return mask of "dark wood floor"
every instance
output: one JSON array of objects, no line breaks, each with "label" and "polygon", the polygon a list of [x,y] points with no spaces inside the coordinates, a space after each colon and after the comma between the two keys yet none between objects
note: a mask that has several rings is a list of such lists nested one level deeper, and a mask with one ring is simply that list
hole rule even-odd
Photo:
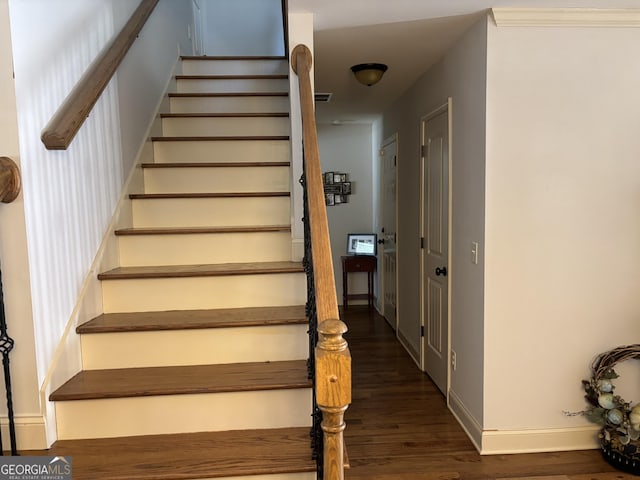
[{"label": "dark wood floor", "polygon": [[597,450],[540,454],[480,456],[447,408],[445,400],[430,379],[420,371],[396,339],[393,331],[382,317],[368,312],[365,307],[351,307],[343,317],[349,328],[346,336],[351,348],[353,367],[353,402],[345,416],[347,426],[345,437],[351,469],[347,473],[346,480],[419,480],[532,478],[550,480],[632,479],[636,477],[616,471],[605,462]]},{"label": "dark wood floor", "polygon": [[[346,336],[350,344],[353,360],[353,402],[346,414],[347,427],[345,436],[351,468],[347,471],[346,480],[478,480],[495,479],[528,480],[608,480],[637,478],[617,471],[604,462],[597,450],[523,455],[480,456],[447,408],[445,400],[430,380],[417,367],[396,339],[394,333],[383,318],[370,312],[364,307],[351,307],[343,317],[350,330]],[[233,459],[240,460],[250,455],[243,443],[209,434],[203,440],[198,433],[192,438],[180,441],[135,437],[128,443],[119,438],[113,446],[113,440],[78,441],[80,448],[70,453],[63,444],[50,452],[23,452],[23,454],[75,454],[74,463],[78,468],[78,478],[146,478],[166,478],[152,475],[152,467],[174,465],[177,473],[209,470]],[[267,440],[263,433],[257,432],[263,437],[255,444],[263,448],[271,444],[279,448],[289,437]],[[115,476],[106,475],[105,462],[116,466]],[[212,449],[212,445],[224,445],[226,449]],[[303,428],[302,438],[309,434]],[[192,478],[186,475],[170,478]],[[230,452],[230,456],[219,459]]]}]

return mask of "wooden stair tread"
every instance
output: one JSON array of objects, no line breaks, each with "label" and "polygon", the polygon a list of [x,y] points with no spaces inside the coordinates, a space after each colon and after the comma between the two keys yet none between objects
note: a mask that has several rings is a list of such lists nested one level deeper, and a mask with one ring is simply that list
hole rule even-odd
[{"label": "wooden stair tread", "polygon": [[279,262],[262,262],[240,263],[212,264],[188,265],[142,266],[118,267],[98,275],[98,280],[157,278],[196,277],[207,276],[240,275],[263,274],[298,273],[304,272],[301,262],[291,262],[281,261]]},{"label": "wooden stair tread", "polygon": [[262,92],[194,92],[190,93],[184,92],[176,92],[168,94],[169,98],[186,98],[229,97],[285,97],[289,96],[289,93],[285,91],[277,92],[264,91]]},{"label": "wooden stair tread", "polygon": [[232,80],[255,79],[286,79],[289,77],[285,74],[249,74],[227,75],[219,75],[213,74],[209,75],[205,74],[201,74],[197,75],[176,75],[176,80]]},{"label": "wooden stair tread", "polygon": [[199,162],[159,163],[141,163],[140,165],[142,169],[151,168],[149,169],[156,168],[209,168],[232,167],[241,167],[245,168],[252,167],[290,167],[290,162],[286,161],[284,162]]},{"label": "wooden stair tread", "polygon": [[208,198],[232,198],[255,197],[275,197],[290,196],[289,192],[217,192],[202,192],[200,193],[164,193],[142,194],[130,194],[128,198],[141,200],[148,199],[185,199]]},{"label": "wooden stair tread", "polygon": [[289,117],[289,112],[257,113],[244,113],[222,112],[220,113],[164,113],[160,114],[160,118],[235,118],[276,118]]},{"label": "wooden stair tread", "polygon": [[76,332],[80,334],[86,334],[175,330],[217,328],[246,327],[261,326],[306,324],[305,306],[287,306],[285,307],[264,307],[200,310],[149,312],[117,313],[103,314],[77,327]]},{"label": "wooden stair tread", "polygon": [[293,428],[196,433],[126,437],[107,439],[90,439],[57,441],[47,454],[73,457],[73,480],[180,480],[200,478],[213,478],[315,471],[315,463],[311,459],[309,447],[309,428]]},{"label": "wooden stair tread", "polygon": [[265,390],[309,388],[311,383],[307,376],[307,367],[305,359],[286,361],[158,367],[151,367],[82,371],[73,377],[50,395],[50,401],[63,401],[151,396],[163,395],[241,392]]},{"label": "wooden stair tread", "polygon": [[190,227],[142,228],[124,228],[115,230],[115,235],[120,236],[151,235],[178,235],[183,234],[187,235],[194,234],[241,233],[264,232],[287,232],[291,231],[290,225],[274,225],[272,226],[249,226],[227,227]]},{"label": "wooden stair tread", "polygon": [[289,141],[290,137],[288,136],[157,136],[150,139],[155,142],[160,142],[167,141],[165,142],[198,141]]}]

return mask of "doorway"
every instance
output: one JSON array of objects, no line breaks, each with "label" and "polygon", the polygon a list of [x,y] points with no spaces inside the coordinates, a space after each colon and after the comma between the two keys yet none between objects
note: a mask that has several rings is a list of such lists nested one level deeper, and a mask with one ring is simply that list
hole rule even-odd
[{"label": "doorway", "polygon": [[397,202],[397,176],[396,172],[397,162],[397,135],[393,135],[384,141],[380,151],[381,171],[382,175],[381,182],[381,231],[379,241],[381,245],[381,285],[382,299],[380,303],[383,316],[392,328],[397,332],[397,252],[397,237],[396,233],[397,227],[397,212],[396,208]]},{"label": "doorway", "polygon": [[450,250],[450,166],[451,162],[450,147],[451,98],[447,103],[421,119],[421,292],[421,319],[422,331],[421,354],[421,367],[431,378],[443,394],[447,396],[448,391],[450,354],[449,341],[450,324],[449,320]]}]

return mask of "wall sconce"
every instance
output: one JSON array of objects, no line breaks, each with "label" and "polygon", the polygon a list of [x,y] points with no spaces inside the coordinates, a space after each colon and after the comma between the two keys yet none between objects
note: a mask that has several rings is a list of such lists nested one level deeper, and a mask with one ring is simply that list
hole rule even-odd
[{"label": "wall sconce", "polygon": [[388,68],[387,65],[378,63],[366,63],[352,66],[351,69],[359,83],[364,85],[371,86],[378,83]]}]

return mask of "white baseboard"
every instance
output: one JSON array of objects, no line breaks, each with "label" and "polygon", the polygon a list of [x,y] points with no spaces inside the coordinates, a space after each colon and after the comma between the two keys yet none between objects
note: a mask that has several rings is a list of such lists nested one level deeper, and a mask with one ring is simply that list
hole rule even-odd
[{"label": "white baseboard", "polygon": [[399,328],[396,331],[396,335],[398,339],[405,349],[409,354],[419,368],[421,368],[420,361],[420,353],[414,349],[408,340],[404,335]]},{"label": "white baseboard", "polygon": [[449,390],[448,399],[448,407],[464,430],[476,449],[481,453],[482,437],[482,428],[473,415],[471,414],[462,401],[453,390]]},{"label": "white baseboard", "polygon": [[484,455],[496,454],[530,453],[595,449],[599,448],[597,433],[600,427],[592,426],[565,428],[532,430],[494,431],[487,430],[482,432],[482,447],[480,453]]},{"label": "white baseboard", "polygon": [[597,436],[600,427],[588,425],[580,427],[520,430],[483,430],[482,427],[468,410],[454,391],[449,390],[449,408],[481,455],[489,455],[565,451],[595,449],[600,448]]},{"label": "white baseboard", "polygon": [[[44,419],[40,416],[29,416],[17,415],[15,418],[16,440],[17,449],[22,451],[25,450],[43,450],[47,448],[47,444]],[[0,419],[0,430],[2,437],[2,446],[5,451],[10,450],[10,437],[9,432],[8,417],[4,415]]]}]

